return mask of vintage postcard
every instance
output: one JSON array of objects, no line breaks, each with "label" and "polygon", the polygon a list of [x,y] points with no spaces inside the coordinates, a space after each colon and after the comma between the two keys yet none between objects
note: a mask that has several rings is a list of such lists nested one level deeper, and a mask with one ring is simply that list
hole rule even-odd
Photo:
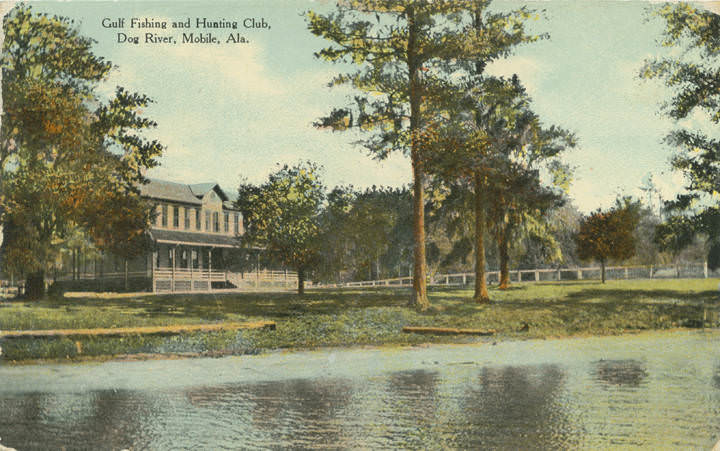
[{"label": "vintage postcard", "polygon": [[715,2],[457,0],[87,1],[2,1],[2,113],[0,127],[0,450],[345,449],[720,449],[720,83],[720,6]]}]

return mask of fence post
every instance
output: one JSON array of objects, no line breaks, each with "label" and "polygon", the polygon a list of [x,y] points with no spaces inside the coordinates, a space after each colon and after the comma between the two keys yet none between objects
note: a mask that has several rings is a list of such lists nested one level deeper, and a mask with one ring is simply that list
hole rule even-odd
[{"label": "fence post", "polygon": [[650,279],[653,279],[653,265],[650,265],[650,271],[649,275]]},{"label": "fence post", "polygon": [[626,266],[624,269],[624,278],[627,280],[629,278],[628,269]]},{"label": "fence post", "polygon": [[704,278],[708,278],[708,265],[707,261],[704,261],[703,269],[704,273]]},{"label": "fence post", "polygon": [[539,272],[540,271],[536,270],[534,272],[534,277],[536,282],[538,282],[540,280],[539,277]]},{"label": "fence post", "polygon": [[449,285],[449,275],[446,275],[445,278],[445,284],[446,286]]},{"label": "fence post", "polygon": [[583,276],[582,278],[582,270],[583,269],[579,268],[577,270],[577,278],[578,280],[582,280]]},{"label": "fence post", "polygon": [[557,280],[560,281],[561,281],[561,271],[559,267],[557,270]]},{"label": "fence post", "polygon": [[467,277],[465,273],[463,273],[462,278],[463,286],[467,284],[467,280],[466,277]]}]

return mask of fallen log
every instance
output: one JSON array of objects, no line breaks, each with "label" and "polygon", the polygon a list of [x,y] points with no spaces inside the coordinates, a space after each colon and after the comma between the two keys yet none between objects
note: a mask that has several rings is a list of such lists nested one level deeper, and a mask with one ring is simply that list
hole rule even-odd
[{"label": "fallen log", "polygon": [[70,329],[30,330],[8,331],[0,331],[0,339],[39,338],[79,337],[100,336],[115,337],[134,334],[143,335],[157,335],[162,336],[177,335],[190,332],[204,332],[245,329],[262,329],[275,330],[276,326],[275,322],[269,321],[261,321],[248,323],[231,323],[209,324],[162,326],[116,328]]},{"label": "fallen log", "polygon": [[473,335],[488,336],[497,333],[494,329],[483,330],[481,329],[465,329],[449,328],[427,327],[413,327],[407,326],[403,328],[403,332],[408,333],[430,334],[441,335]]}]

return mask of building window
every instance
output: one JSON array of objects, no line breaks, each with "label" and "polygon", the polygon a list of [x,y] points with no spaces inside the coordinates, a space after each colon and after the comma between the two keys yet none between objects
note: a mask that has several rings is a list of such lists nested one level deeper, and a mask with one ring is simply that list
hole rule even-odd
[{"label": "building window", "polygon": [[202,225],[201,220],[201,214],[200,209],[195,208],[195,220],[196,228],[197,230],[201,230]]},{"label": "building window", "polygon": [[205,212],[205,231],[209,232],[210,230],[210,212]]},{"label": "building window", "polygon": [[184,210],[184,229],[190,229],[190,209],[186,207]]},{"label": "building window", "polygon": [[219,232],[220,228],[219,227],[219,213],[217,212],[213,212],[213,231],[215,232]]},{"label": "building window", "polygon": [[162,227],[167,227],[168,225],[168,205],[164,204],[162,206],[162,215],[161,213],[162,221]]},{"label": "building window", "polygon": [[236,214],[234,214],[234,232],[236,235],[239,234],[239,216],[236,212]]},{"label": "building window", "polygon": [[158,226],[160,226],[161,218],[161,208],[160,204],[156,204],[154,208],[154,210],[153,225]]},{"label": "building window", "polygon": [[178,206],[174,206],[173,209],[173,227],[175,228],[179,228],[179,208]]},{"label": "building window", "polygon": [[224,215],[224,231],[225,233],[229,233],[229,213],[225,212]]},{"label": "building window", "polygon": [[196,250],[192,250],[191,253],[192,268],[194,269],[198,269],[199,268],[199,264],[198,253]]}]

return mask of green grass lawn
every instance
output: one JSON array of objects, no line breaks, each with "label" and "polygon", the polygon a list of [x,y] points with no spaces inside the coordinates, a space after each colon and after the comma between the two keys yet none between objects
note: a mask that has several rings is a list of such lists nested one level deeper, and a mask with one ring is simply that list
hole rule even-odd
[{"label": "green grass lawn", "polygon": [[[243,354],[281,348],[310,348],[324,346],[411,344],[426,342],[473,342],[482,338],[404,334],[401,329],[405,325],[465,328],[497,329],[497,336],[490,339],[557,337],[592,334],[605,335],[640,330],[653,330],[680,327],[699,327],[703,325],[714,326],[720,304],[717,279],[610,281],[604,285],[596,281],[519,284],[505,291],[491,289],[492,305],[472,304],[472,289],[434,289],[429,293],[433,307],[428,312],[419,313],[405,307],[410,290],[386,288],[355,290],[312,291],[301,297],[291,293],[274,294],[252,293],[244,294],[149,296],[133,298],[74,298],[52,299],[36,302],[0,301],[0,330],[117,327],[209,323],[231,321],[273,320],[277,322],[277,331],[252,331],[199,333],[168,337],[129,336],[121,338],[100,337],[82,338],[79,342],[68,339],[5,340],[2,344],[4,360],[17,360],[144,353],[218,352]],[[530,330],[521,331],[526,323]]]}]

